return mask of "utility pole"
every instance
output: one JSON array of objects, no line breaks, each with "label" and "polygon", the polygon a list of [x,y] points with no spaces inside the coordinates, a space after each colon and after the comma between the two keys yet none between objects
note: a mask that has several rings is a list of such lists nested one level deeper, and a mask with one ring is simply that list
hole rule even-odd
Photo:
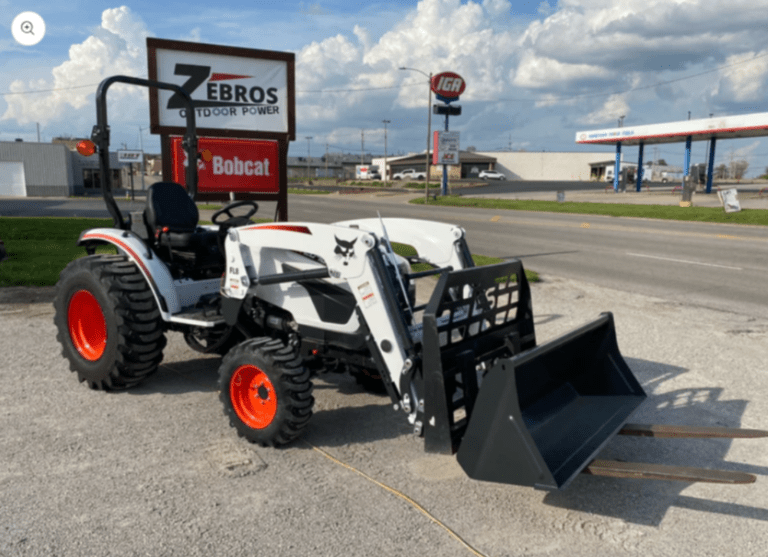
[{"label": "utility pole", "polygon": [[307,139],[308,145],[307,166],[307,178],[308,184],[310,181],[310,148],[312,136],[305,136],[305,139]]},{"label": "utility pole", "polygon": [[40,133],[40,128],[39,123],[36,123],[37,129],[37,142],[39,143],[41,142]]},{"label": "utility pole", "polygon": [[384,123],[384,141],[385,145],[384,154],[384,167],[383,171],[385,188],[388,184],[387,175],[388,171],[387,160],[387,124],[392,121],[386,119],[381,121]]},{"label": "utility pole", "polygon": [[328,151],[329,145],[326,141],[325,160],[325,177],[328,178]]},{"label": "utility pole", "polygon": [[145,157],[143,149],[143,139],[142,134],[143,130],[149,128],[142,128],[140,125],[139,130],[139,139],[141,155],[141,178],[142,188],[143,192],[146,189],[145,184]]},{"label": "utility pole", "polygon": [[364,146],[364,129],[362,129],[361,132],[361,165],[365,165],[364,156],[364,151],[365,153]]}]

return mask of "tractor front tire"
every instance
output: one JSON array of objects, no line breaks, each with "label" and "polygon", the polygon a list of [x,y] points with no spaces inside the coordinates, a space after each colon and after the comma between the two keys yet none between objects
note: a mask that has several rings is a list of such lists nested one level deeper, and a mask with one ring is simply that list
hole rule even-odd
[{"label": "tractor front tire", "polygon": [[163,324],[155,299],[144,277],[134,263],[123,255],[91,255],[70,262],[61,273],[56,286],[54,322],[57,328],[57,338],[62,346],[62,354],[69,361],[70,369],[77,374],[80,382],[86,382],[90,388],[100,390],[120,390],[133,387],[157,370],[163,356],[162,351],[166,343]]},{"label": "tractor front tire", "polygon": [[251,442],[266,446],[277,446],[286,444],[298,437],[308,424],[311,417],[314,402],[310,373],[292,347],[285,345],[281,340],[262,337],[243,342],[230,351],[223,359],[219,371],[219,382],[220,398],[224,407],[224,412],[239,435]]}]

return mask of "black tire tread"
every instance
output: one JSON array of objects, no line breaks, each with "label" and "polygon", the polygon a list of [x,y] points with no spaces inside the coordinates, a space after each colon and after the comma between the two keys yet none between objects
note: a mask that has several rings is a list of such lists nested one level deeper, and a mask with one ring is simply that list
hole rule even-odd
[{"label": "black tire tread", "polygon": [[[281,340],[268,337],[261,337],[244,341],[231,350],[222,360],[219,377],[220,398],[224,406],[224,414],[230,419],[230,425],[237,430],[238,435],[262,446],[278,446],[286,444],[299,437],[310,421],[314,400],[312,393],[313,387],[310,377],[310,373],[295,350],[290,346],[286,346]],[[249,363],[256,365],[266,373],[280,393],[278,397],[278,412],[266,435],[261,431],[253,430],[243,423],[236,414],[232,406],[229,394],[229,381],[236,368]]]},{"label": "black tire tread", "polygon": [[[163,350],[166,344],[164,325],[152,293],[144,277],[136,265],[125,255],[114,255],[98,254],[77,259],[62,270],[56,289],[56,313],[54,319],[57,329],[57,339],[62,345],[62,353],[68,359],[71,371],[76,372],[79,380],[98,390],[121,390],[135,386],[156,371],[163,357]],[[117,332],[117,343],[114,360],[110,367],[105,361],[104,372],[98,377],[93,377],[93,373],[86,374],[82,367],[82,361],[71,346],[68,330],[66,311],[67,300],[62,299],[67,295],[68,283],[84,271],[92,274],[109,301],[109,307],[101,308],[105,312],[111,312],[115,320]]]}]

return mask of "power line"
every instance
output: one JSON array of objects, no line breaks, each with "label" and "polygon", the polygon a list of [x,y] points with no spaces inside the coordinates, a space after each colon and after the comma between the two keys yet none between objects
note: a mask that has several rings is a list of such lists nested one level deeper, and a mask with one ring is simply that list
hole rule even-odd
[{"label": "power line", "polygon": [[[539,102],[543,100],[550,102],[587,98],[604,97],[649,89],[698,77],[743,64],[749,63],[767,57],[768,53],[747,59],[682,77],[658,82],[654,84],[631,88],[619,91],[596,93],[588,93],[577,95],[564,96],[544,99],[540,98],[504,98],[479,100],[471,102]],[[331,93],[403,89],[407,87],[422,86],[422,82],[382,87],[368,87],[341,89],[324,89],[296,91],[297,94],[310,93],[318,94]],[[70,90],[91,87],[96,87],[98,83],[61,88],[56,88],[17,92],[2,93],[2,96],[8,96]]]}]

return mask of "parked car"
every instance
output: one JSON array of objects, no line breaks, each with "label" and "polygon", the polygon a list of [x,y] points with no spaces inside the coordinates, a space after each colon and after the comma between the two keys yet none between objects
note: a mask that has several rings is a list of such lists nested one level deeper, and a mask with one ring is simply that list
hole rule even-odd
[{"label": "parked car", "polygon": [[491,170],[482,170],[478,176],[480,179],[497,180],[506,180],[506,176],[499,172]]},{"label": "parked car", "polygon": [[421,180],[426,179],[426,172],[417,171],[414,169],[408,169],[397,173],[393,175],[393,179],[396,180],[408,179],[415,180]]}]

